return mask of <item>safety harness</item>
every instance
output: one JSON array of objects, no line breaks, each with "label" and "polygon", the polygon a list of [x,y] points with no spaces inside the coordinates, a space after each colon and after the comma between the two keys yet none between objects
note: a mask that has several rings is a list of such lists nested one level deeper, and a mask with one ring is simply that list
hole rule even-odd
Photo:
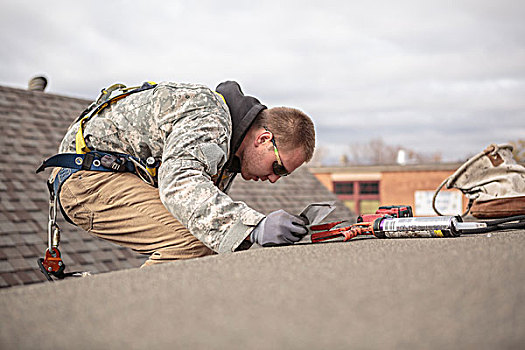
[{"label": "safety harness", "polygon": [[[39,268],[49,281],[53,281],[52,276],[58,279],[62,279],[69,276],[83,276],[87,273],[65,273],[65,266],[58,248],[60,240],[60,229],[56,222],[57,208],[59,208],[67,221],[74,224],[64,212],[59,200],[59,195],[62,185],[71,175],[80,170],[112,172],[129,172],[138,176],[147,183],[153,186],[157,187],[157,175],[161,160],[150,157],[144,160],[127,154],[94,150],[90,150],[85,141],[83,133],[85,123],[113,104],[132,94],[155,88],[156,84],[152,82],[146,82],[141,86],[129,88],[122,84],[115,84],[102,90],[98,98],[85,110],[81,114],[76,121],[80,123],[75,139],[76,153],[57,154],[45,160],[36,171],[38,173],[50,167],[57,167],[61,168],[53,178],[48,181],[49,199],[48,234],[48,246],[45,253],[45,257],[37,260]],[[114,92],[118,92],[116,96],[110,97]]]}]

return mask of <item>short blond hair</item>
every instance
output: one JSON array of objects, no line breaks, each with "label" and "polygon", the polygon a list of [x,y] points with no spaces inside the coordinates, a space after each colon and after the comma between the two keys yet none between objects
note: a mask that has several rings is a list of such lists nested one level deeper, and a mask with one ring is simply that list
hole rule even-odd
[{"label": "short blond hair", "polygon": [[279,149],[287,150],[288,151],[301,147],[305,153],[306,162],[310,161],[313,155],[315,147],[315,129],[312,120],[303,112],[295,108],[283,107],[276,107],[262,110],[258,115],[253,125],[258,128],[267,127],[273,134]]}]

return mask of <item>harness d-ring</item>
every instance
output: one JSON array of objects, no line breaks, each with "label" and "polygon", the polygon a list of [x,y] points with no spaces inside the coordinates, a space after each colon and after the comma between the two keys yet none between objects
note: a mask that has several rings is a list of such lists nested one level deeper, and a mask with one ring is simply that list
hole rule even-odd
[{"label": "harness d-ring", "polygon": [[155,186],[155,182],[153,177],[149,172],[144,165],[143,165],[138,161],[132,157],[129,157],[129,160],[133,163],[135,167],[136,173],[143,181],[152,186]]}]

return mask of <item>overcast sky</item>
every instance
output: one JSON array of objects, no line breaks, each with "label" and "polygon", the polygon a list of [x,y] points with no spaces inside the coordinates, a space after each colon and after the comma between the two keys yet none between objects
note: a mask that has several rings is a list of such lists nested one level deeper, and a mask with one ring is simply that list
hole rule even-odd
[{"label": "overcast sky", "polygon": [[389,145],[399,145],[428,154],[440,152],[447,161],[461,160],[484,149],[487,145],[525,138],[525,1],[521,0],[336,1],[188,1],[31,1],[15,0],[0,3],[0,85],[26,88],[28,79],[36,75],[44,75],[49,79],[48,92],[94,100],[101,88],[116,82],[134,85],[146,80],[198,82],[213,87],[225,79],[237,79],[246,94],[256,96],[269,107],[284,105],[298,108],[309,114],[316,124],[318,145],[329,151],[334,160],[351,145],[380,137]]}]

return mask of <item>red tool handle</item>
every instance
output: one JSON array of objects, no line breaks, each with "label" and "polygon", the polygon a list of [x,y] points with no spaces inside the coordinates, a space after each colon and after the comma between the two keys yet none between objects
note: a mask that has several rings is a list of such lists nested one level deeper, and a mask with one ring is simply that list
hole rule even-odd
[{"label": "red tool handle", "polygon": [[[317,243],[334,239],[339,238],[343,238],[343,241],[347,241],[359,235],[373,235],[372,223],[359,223],[346,227],[339,228],[332,230],[328,229],[335,226],[341,222],[336,223],[331,223],[320,225],[315,226],[319,232],[314,232],[311,236],[312,243]],[[328,228],[323,231],[319,231],[324,228]],[[310,228],[313,229],[314,225]]]}]

